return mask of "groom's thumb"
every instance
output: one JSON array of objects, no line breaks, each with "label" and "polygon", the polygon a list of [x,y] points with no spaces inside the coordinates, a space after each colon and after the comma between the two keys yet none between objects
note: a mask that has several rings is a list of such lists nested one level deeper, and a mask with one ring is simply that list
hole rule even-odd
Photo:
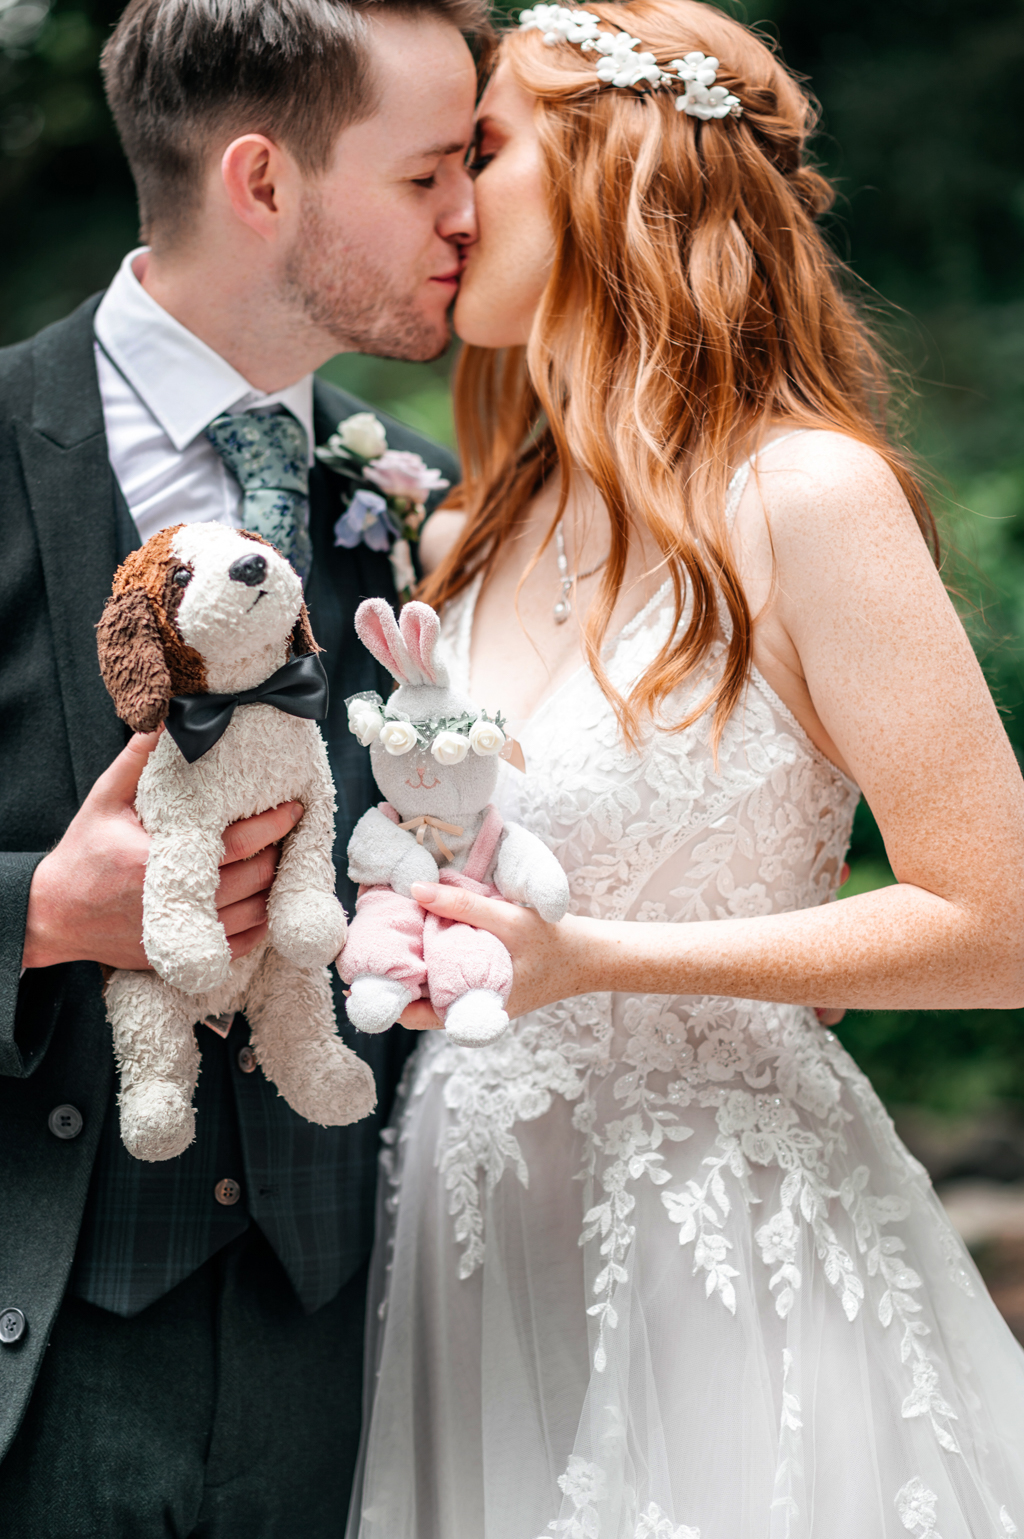
[{"label": "groom's thumb", "polygon": [[105,813],[115,813],[127,807],[134,809],[135,798],[140,778],[149,758],[159,739],[159,730],[151,733],[136,733],[95,784],[91,796]]}]

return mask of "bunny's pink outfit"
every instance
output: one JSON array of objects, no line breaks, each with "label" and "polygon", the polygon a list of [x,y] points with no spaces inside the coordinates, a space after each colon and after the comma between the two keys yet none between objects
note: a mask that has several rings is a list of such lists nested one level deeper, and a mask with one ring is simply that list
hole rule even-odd
[{"label": "bunny's pink outfit", "polygon": [[[388,885],[361,887],[339,967],[346,984],[365,974],[399,981],[415,998],[427,995],[441,1020],[453,1002],[472,989],[494,990],[505,1003],[512,984],[512,962],[506,947],[492,934],[430,913],[414,900],[394,892]],[[481,830],[471,848],[464,870],[441,868],[438,880],[490,898],[502,898],[494,883],[484,879],[492,866],[504,825],[498,809],[488,805]],[[381,802],[378,809],[397,825],[401,819],[389,803]]]}]

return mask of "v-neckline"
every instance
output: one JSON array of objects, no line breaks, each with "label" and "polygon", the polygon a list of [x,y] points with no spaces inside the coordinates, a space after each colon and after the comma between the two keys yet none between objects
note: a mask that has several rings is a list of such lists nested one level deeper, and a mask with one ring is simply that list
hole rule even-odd
[{"label": "v-neckline", "polygon": [[[484,576],[482,569],[474,578],[467,592],[464,611],[459,624],[459,638],[463,652],[467,691],[472,697],[471,653],[476,610]],[[647,617],[667,596],[672,586],[671,579],[667,579],[651,597],[620,629],[613,637],[607,639],[602,650],[606,657],[614,653],[619,644],[640,628]],[[585,658],[579,665],[548,693],[542,696],[527,716],[514,718],[514,723],[521,733],[532,726],[539,715],[571,685],[583,675],[591,674]]]}]

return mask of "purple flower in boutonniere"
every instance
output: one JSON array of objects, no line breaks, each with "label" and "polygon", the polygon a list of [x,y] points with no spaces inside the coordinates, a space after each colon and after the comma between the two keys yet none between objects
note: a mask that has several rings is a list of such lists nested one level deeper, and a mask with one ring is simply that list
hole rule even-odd
[{"label": "purple flower in boutonniere", "polygon": [[347,508],[334,525],[334,545],[352,549],[362,541],[369,549],[381,552],[388,551],[393,540],[400,535],[400,528],[389,512],[386,499],[378,493],[360,487],[354,494]]},{"label": "purple flower in boutonniere", "polygon": [[445,489],[450,483],[414,453],[387,449],[386,431],[373,414],[364,411],[340,422],[337,430],[316,453],[321,462],[354,485],[344,510],[334,526],[335,544],[350,549],[363,542],[371,550],[389,552],[396,589],[404,600],[410,597],[415,578],[409,543],[417,541],[426,513],[426,501],[433,492]]}]

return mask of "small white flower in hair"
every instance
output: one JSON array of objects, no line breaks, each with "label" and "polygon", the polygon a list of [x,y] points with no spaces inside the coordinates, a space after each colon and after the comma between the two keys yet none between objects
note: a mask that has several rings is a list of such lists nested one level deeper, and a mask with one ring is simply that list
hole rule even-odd
[{"label": "small white flower in hair", "polygon": [[469,737],[454,731],[442,730],[435,736],[431,745],[431,754],[439,764],[449,766],[462,762],[470,751],[471,741]]},{"label": "small white flower in hair", "polygon": [[572,10],[559,5],[537,5],[520,13],[520,30],[541,30],[545,45],[554,46],[561,41],[577,44],[583,53],[597,53],[596,72],[601,83],[615,87],[641,89],[685,86],[685,92],[676,99],[677,110],[704,120],[742,114],[742,105],[738,97],[715,85],[720,60],[699,51],[693,51],[670,63],[668,72],[659,65],[653,52],[642,51],[642,41],[623,32],[600,31],[600,19],[592,13]]},{"label": "small white flower in hair", "polygon": [[398,757],[410,751],[418,743],[418,733],[410,722],[398,720],[386,721],[379,734],[379,740],[388,753]]}]

